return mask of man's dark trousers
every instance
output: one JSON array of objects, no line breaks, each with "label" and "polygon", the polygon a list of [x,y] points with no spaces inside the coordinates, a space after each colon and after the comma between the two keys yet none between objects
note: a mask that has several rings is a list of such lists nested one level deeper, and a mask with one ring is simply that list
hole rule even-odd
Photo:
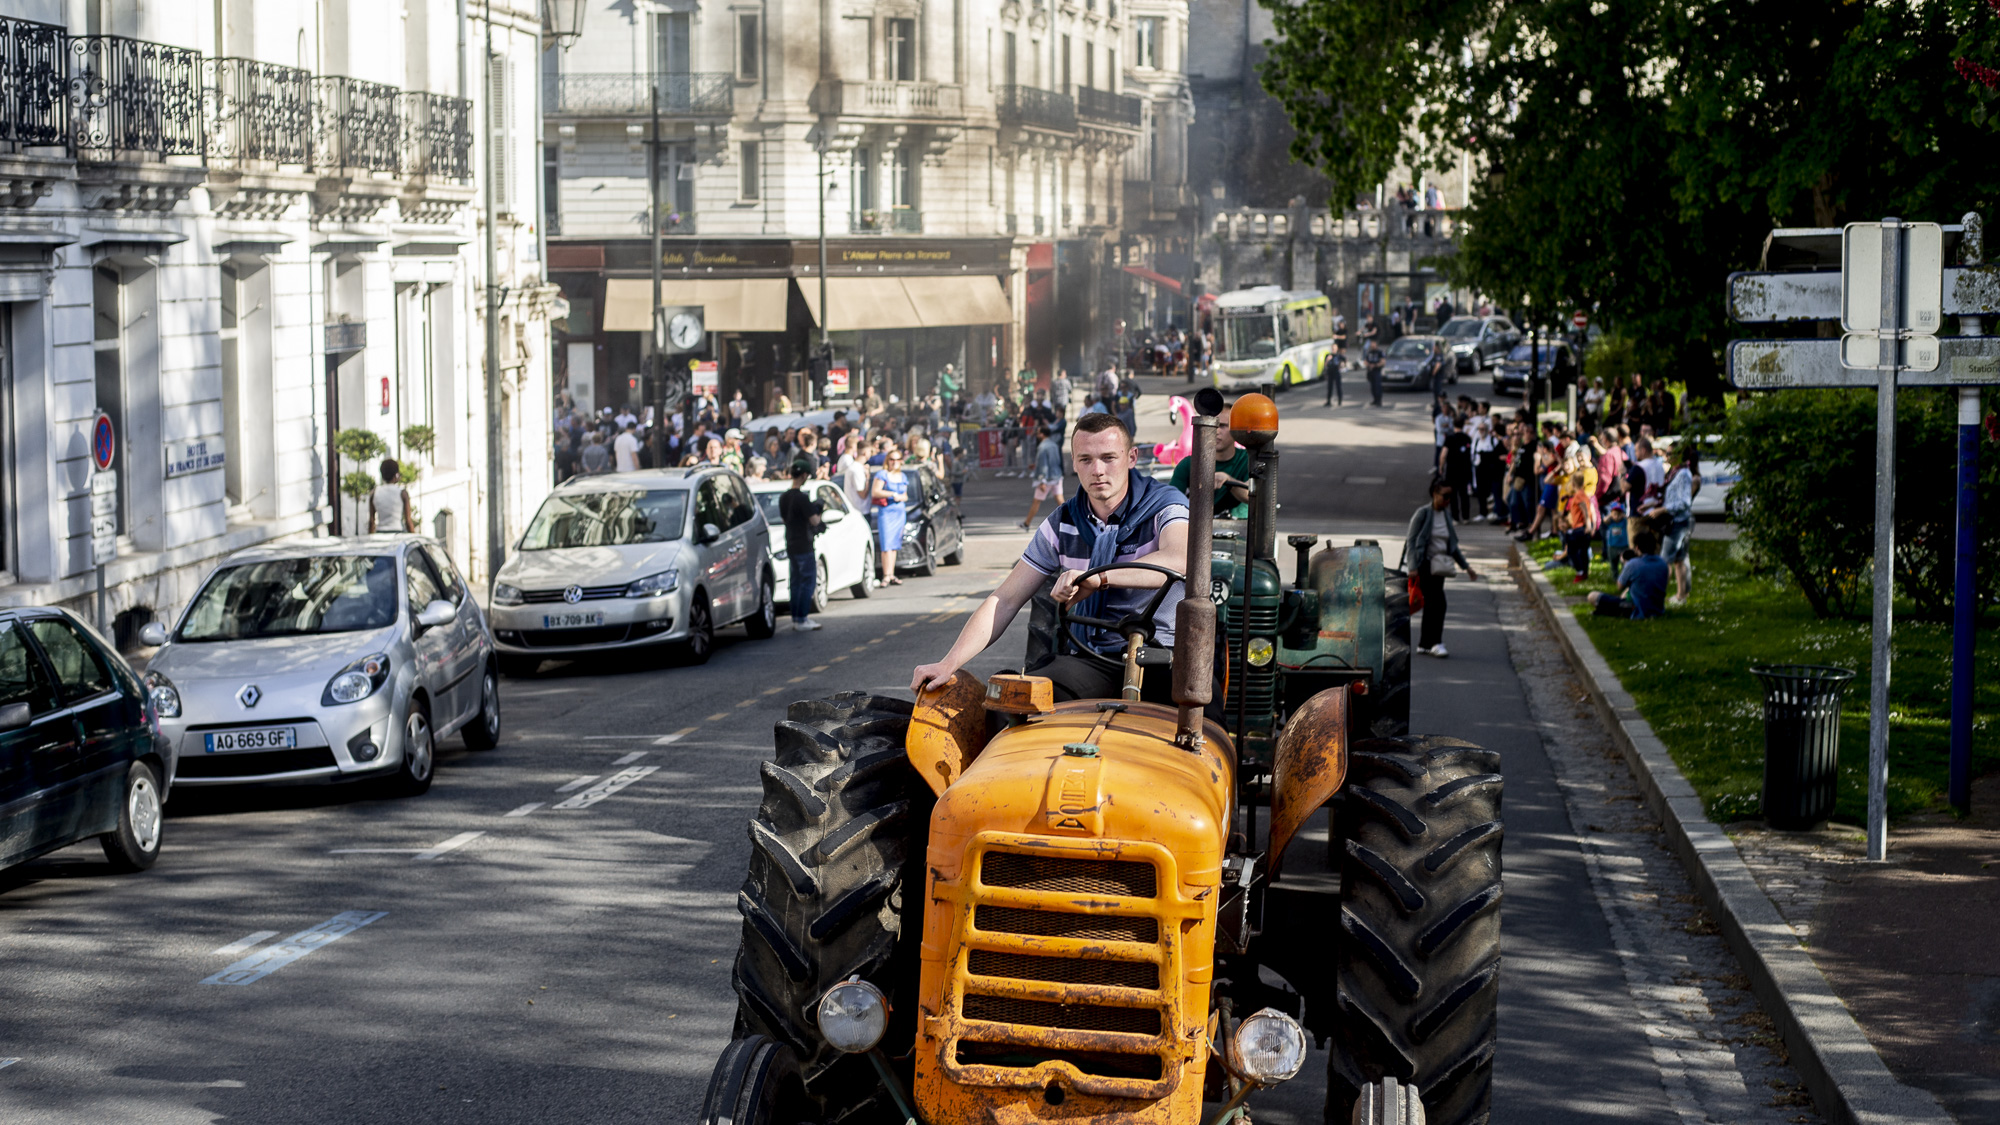
[{"label": "man's dark trousers", "polygon": [[1383,405],[1382,399],[1383,387],[1383,375],[1381,367],[1368,367],[1367,372],[1367,379],[1370,389],[1372,405],[1379,407]]},{"label": "man's dark trousers", "polygon": [[817,571],[815,553],[809,549],[804,551],[793,550],[789,552],[789,592],[791,617],[795,623],[805,621],[809,614],[817,584]]},{"label": "man's dark trousers", "polygon": [[1426,573],[1419,577],[1424,605],[1421,614],[1418,647],[1424,649],[1432,648],[1441,642],[1447,607],[1447,598],[1445,592],[1446,575]]},{"label": "man's dark trousers", "polygon": [[1344,405],[1344,390],[1341,377],[1343,364],[1331,357],[1325,367],[1325,375],[1327,382],[1326,405],[1331,406],[1337,404]]}]

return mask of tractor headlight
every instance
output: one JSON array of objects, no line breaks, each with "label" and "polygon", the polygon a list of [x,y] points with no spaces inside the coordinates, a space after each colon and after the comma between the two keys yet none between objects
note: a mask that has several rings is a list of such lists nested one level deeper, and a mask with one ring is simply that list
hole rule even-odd
[{"label": "tractor headlight", "polygon": [[1271,1008],[1265,1008],[1244,1019],[1238,1026],[1228,1045],[1224,1059],[1230,1072],[1245,1081],[1261,1086],[1274,1085],[1293,1078],[1303,1066],[1308,1048],[1306,1036],[1298,1023],[1288,1015]]},{"label": "tractor headlight", "polygon": [[1246,658],[1248,663],[1253,666],[1260,667],[1267,666],[1274,658],[1274,646],[1269,639],[1260,637],[1250,638],[1246,648]]},{"label": "tractor headlight", "polygon": [[872,984],[855,977],[834,986],[824,995],[817,1008],[817,1024],[829,1044],[843,1053],[861,1053],[873,1049],[886,1032],[889,1005],[881,991]]}]

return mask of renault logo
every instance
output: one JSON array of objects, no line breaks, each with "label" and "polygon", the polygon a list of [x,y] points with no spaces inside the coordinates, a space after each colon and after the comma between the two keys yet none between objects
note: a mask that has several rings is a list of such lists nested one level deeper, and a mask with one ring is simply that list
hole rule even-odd
[{"label": "renault logo", "polygon": [[261,698],[261,690],[254,684],[247,684],[238,692],[236,697],[241,705],[247,709],[254,708]]},{"label": "renault logo", "polygon": [[578,585],[571,585],[563,591],[563,600],[570,604],[578,604],[583,598],[583,589]]}]

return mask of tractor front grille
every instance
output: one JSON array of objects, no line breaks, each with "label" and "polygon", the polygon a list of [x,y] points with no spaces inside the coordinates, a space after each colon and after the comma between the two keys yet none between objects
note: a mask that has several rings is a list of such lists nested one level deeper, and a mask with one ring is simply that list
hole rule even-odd
[{"label": "tractor front grille", "polygon": [[[1221,627],[1224,631],[1229,655],[1228,691],[1226,697],[1225,724],[1233,734],[1239,699],[1243,699],[1246,722],[1250,730],[1268,730],[1277,695],[1278,669],[1275,658],[1261,668],[1250,666],[1244,658],[1244,634],[1240,600],[1233,599],[1223,608]],[[1248,613],[1250,637],[1274,638],[1277,631],[1279,609],[1277,604],[1253,604]]]},{"label": "tractor front grille", "polygon": [[1105,984],[1134,989],[1155,990],[1159,987],[1158,965],[1150,962],[1083,960],[975,949],[968,955],[968,971],[973,975],[1060,983]]},{"label": "tractor front grille", "polygon": [[1156,1009],[1120,1008],[1083,1004],[1067,1004],[974,994],[965,996],[962,1012],[965,1018],[999,1023],[1072,1030],[1117,1032],[1154,1036],[1160,1033],[1161,1013]]},{"label": "tractor front grille", "polygon": [[987,932],[1068,938],[1089,941],[1115,941],[1153,944],[1158,942],[1158,921],[1149,917],[1123,917],[1092,914],[1074,914],[986,905],[975,907],[974,926]]},{"label": "tractor front grille", "polygon": [[1076,859],[989,852],[982,859],[981,879],[987,886],[1016,888],[1076,894],[1152,898],[1156,895],[1155,869],[1148,863]]}]

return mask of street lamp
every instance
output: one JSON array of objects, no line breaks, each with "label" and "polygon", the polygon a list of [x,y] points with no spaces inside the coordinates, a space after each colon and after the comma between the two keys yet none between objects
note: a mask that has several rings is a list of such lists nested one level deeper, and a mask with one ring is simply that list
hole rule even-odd
[{"label": "street lamp", "polygon": [[555,38],[563,49],[567,50],[582,33],[586,0],[542,0],[542,21],[545,34]]}]

